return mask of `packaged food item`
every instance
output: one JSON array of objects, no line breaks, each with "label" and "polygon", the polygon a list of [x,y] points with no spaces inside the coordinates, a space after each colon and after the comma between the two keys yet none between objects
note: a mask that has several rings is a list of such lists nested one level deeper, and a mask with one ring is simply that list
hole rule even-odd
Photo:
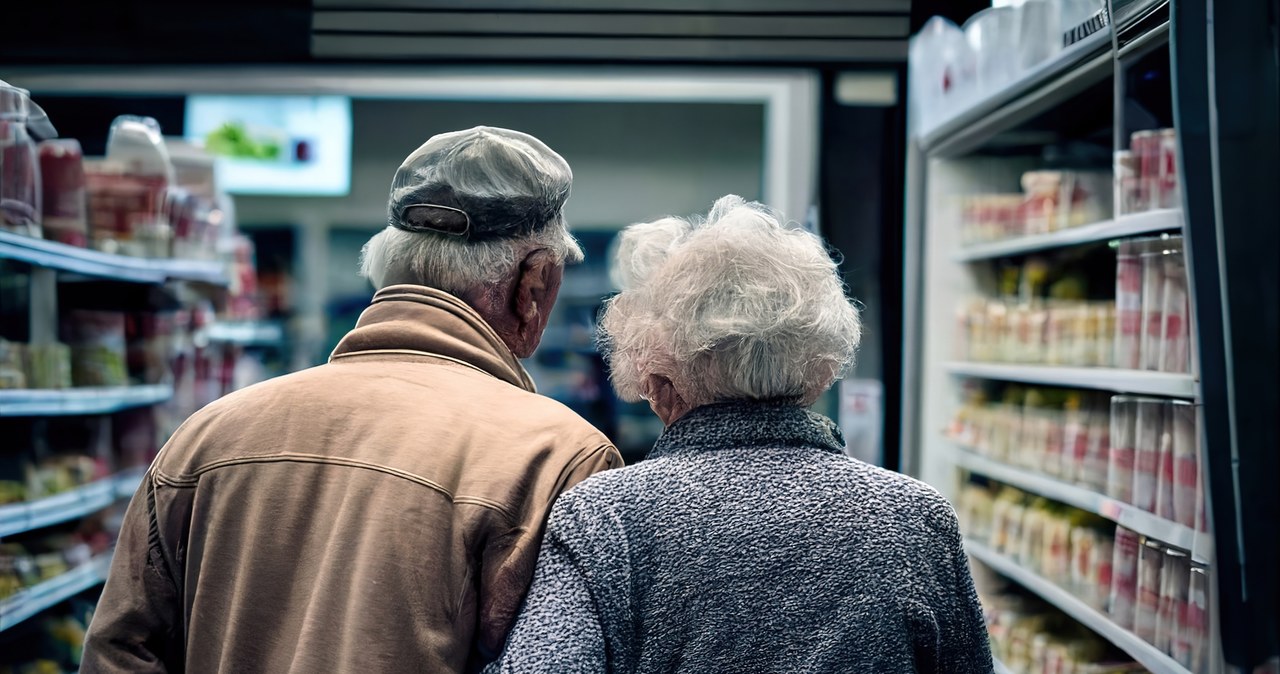
[{"label": "packaged food item", "polygon": [[1140,543],[1138,533],[1117,525],[1114,539],[1113,550],[1112,577],[1108,609],[1114,622],[1125,629],[1133,629],[1137,602],[1139,554]]},{"label": "packaged food item", "polygon": [[1164,323],[1160,342],[1161,348],[1158,369],[1165,372],[1184,373],[1190,372],[1191,367],[1190,348],[1190,330],[1188,284],[1187,272],[1181,248],[1171,247],[1163,257],[1164,269],[1164,288],[1162,292],[1163,307],[1161,311]]},{"label": "packaged food item", "polygon": [[1175,521],[1174,502],[1175,479],[1174,436],[1175,431],[1172,419],[1172,404],[1167,404],[1165,409],[1163,429],[1159,437],[1159,447],[1157,455],[1157,472],[1155,514],[1162,518],[1171,521]]},{"label": "packaged food item", "polygon": [[83,248],[88,245],[87,199],[83,155],[79,142],[73,139],[57,139],[42,141],[38,147],[43,194],[42,204],[43,224],[44,238]]},{"label": "packaged food item", "polygon": [[1084,409],[1083,393],[1076,391],[1068,393],[1064,406],[1062,424],[1062,453],[1059,473],[1064,481],[1072,483],[1080,483],[1084,482],[1085,463],[1088,457],[1089,434],[1088,430],[1089,410]]},{"label": "packaged food item", "polygon": [[1209,618],[1210,614],[1208,569],[1202,565],[1191,563],[1189,570],[1189,583],[1186,612],[1183,623],[1183,644],[1179,644],[1178,651],[1173,657],[1194,674],[1206,674],[1208,670],[1208,658]]},{"label": "packaged food item", "polygon": [[1088,450],[1084,463],[1080,483],[1098,493],[1104,493],[1108,489],[1109,475],[1109,466],[1111,458],[1111,411],[1109,403],[1104,400],[1095,404],[1088,418]]},{"label": "packaged food item", "polygon": [[1141,368],[1147,370],[1158,370],[1160,366],[1164,335],[1163,294],[1165,283],[1164,247],[1158,242],[1153,242],[1147,245],[1140,258],[1142,267],[1141,310],[1142,315],[1140,336]]},{"label": "packaged food item", "polygon": [[1167,209],[1181,207],[1181,196],[1178,166],[1178,144],[1176,132],[1173,128],[1166,128],[1158,131],[1159,144],[1158,197],[1157,207]]},{"label": "packaged food item", "polygon": [[174,183],[174,170],[157,123],[153,118],[121,116],[113,122],[108,138],[106,162],[85,162],[93,246],[103,251],[145,257],[168,257],[171,249],[171,230],[166,211],[167,193]]},{"label": "packaged food item", "polygon": [[1137,423],[1137,412],[1140,399],[1127,396],[1114,396],[1111,402],[1111,412],[1109,440],[1110,446],[1106,495],[1126,503],[1133,502]]},{"label": "packaged food item", "polygon": [[1173,401],[1170,412],[1172,429],[1173,479],[1173,520],[1185,526],[1196,527],[1200,482],[1199,474],[1200,464],[1199,437],[1197,419],[1197,410],[1194,404],[1186,401]]},{"label": "packaged food item", "polygon": [[1138,637],[1155,646],[1164,553],[1163,547],[1159,542],[1144,538],[1138,550],[1138,570],[1135,607],[1133,625],[1133,631]]},{"label": "packaged food item", "polygon": [[1136,403],[1135,418],[1133,485],[1129,503],[1148,512],[1155,512],[1158,480],[1159,455],[1165,428],[1166,401],[1152,398],[1139,398]]},{"label": "packaged food item", "polygon": [[1117,255],[1115,339],[1114,357],[1115,367],[1125,369],[1139,369],[1141,364],[1143,289],[1143,267],[1138,248],[1138,244],[1132,241],[1121,241]]},{"label": "packaged food item", "polygon": [[70,345],[72,357],[72,381],[75,386],[123,386],[127,384],[125,321],[125,313],[76,309],[65,312],[62,324],[62,333],[66,342]]},{"label": "packaged food item", "polygon": [[1114,211],[1116,215],[1132,214],[1138,211],[1138,184],[1137,161],[1132,151],[1128,150],[1115,151],[1113,161],[1114,189]]},{"label": "packaged food item", "polygon": [[36,145],[37,140],[57,136],[56,132],[43,110],[32,101],[27,90],[14,87],[0,80],[0,229],[35,237],[40,237],[41,189],[39,163]]},{"label": "packaged food item", "polygon": [[130,379],[139,383],[148,384],[166,383],[172,380],[171,364],[173,347],[174,318],[172,313],[134,312],[126,315],[126,329],[128,368]]},{"label": "packaged food item", "polygon": [[20,343],[7,341],[0,337],[0,390],[7,389],[19,389],[28,388],[25,370],[25,362],[26,358],[24,346]]},{"label": "packaged food item", "polygon": [[1025,195],[1022,208],[1026,234],[1039,234],[1082,225],[1102,220],[1110,216],[1110,206],[1105,197],[1108,190],[1108,176],[1104,173],[1073,171],[1042,170],[1024,173],[1020,180]]},{"label": "packaged food item", "polygon": [[32,388],[45,389],[63,389],[72,387],[72,350],[67,344],[56,342],[29,344],[26,348],[28,386]]},{"label": "packaged food item", "polygon": [[1136,211],[1145,211],[1157,207],[1160,188],[1160,138],[1158,132],[1151,130],[1143,130],[1132,133],[1130,140],[1130,149],[1137,164],[1138,179],[1134,202]]},{"label": "packaged food item", "polygon": [[1155,645],[1161,651],[1173,657],[1175,639],[1183,630],[1183,621],[1186,611],[1190,579],[1190,559],[1186,552],[1169,547],[1165,552],[1161,573],[1161,583]]}]

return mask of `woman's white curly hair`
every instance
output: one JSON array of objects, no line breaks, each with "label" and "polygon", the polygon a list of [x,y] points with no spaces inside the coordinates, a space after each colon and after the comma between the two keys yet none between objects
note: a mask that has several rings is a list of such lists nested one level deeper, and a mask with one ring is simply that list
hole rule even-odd
[{"label": "woman's white curly hair", "polygon": [[643,399],[648,377],[656,375],[668,378],[690,406],[740,399],[783,400],[811,404],[851,365],[862,333],[858,310],[846,294],[835,263],[820,237],[785,223],[768,207],[731,194],[716,201],[706,218],[668,218],[627,227],[620,235],[611,274],[622,291],[606,304],[597,339],[611,369],[611,378],[620,397],[631,402]]}]

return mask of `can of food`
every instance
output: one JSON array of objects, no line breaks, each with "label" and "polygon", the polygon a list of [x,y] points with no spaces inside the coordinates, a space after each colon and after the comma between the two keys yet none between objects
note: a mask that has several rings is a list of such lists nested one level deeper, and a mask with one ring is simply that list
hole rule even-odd
[{"label": "can of food", "polygon": [[1138,551],[1138,563],[1136,597],[1133,625],[1133,632],[1140,638],[1150,644],[1155,645],[1164,554],[1164,548],[1160,542],[1144,537]]},{"label": "can of food", "polygon": [[1138,398],[1126,396],[1114,396],[1111,401],[1111,409],[1109,443],[1110,447],[1107,474],[1106,492],[1108,496],[1126,503],[1133,502],[1135,448]]},{"label": "can of food", "polygon": [[1190,352],[1190,333],[1188,279],[1184,256],[1180,245],[1172,245],[1166,251],[1163,257],[1164,271],[1163,275],[1164,287],[1162,294],[1163,305],[1161,313],[1164,324],[1160,342],[1159,370],[1166,372],[1181,373],[1188,373],[1191,367]]},{"label": "can of food", "polygon": [[1164,519],[1171,521],[1175,521],[1174,504],[1175,475],[1174,436],[1175,431],[1172,421],[1172,402],[1165,406],[1164,423],[1158,439],[1156,497],[1155,514]]},{"label": "can of food", "polygon": [[1108,608],[1109,613],[1116,624],[1126,629],[1132,629],[1134,625],[1137,595],[1139,552],[1140,545],[1138,533],[1117,525],[1113,546],[1112,578]]},{"label": "can of food", "polygon": [[1181,198],[1178,165],[1178,141],[1175,129],[1168,128],[1159,130],[1159,141],[1158,207],[1163,208],[1178,208],[1181,204]]},{"label": "can of food", "polygon": [[1161,573],[1159,604],[1157,620],[1155,646],[1167,655],[1173,656],[1175,638],[1180,636],[1182,624],[1181,618],[1185,615],[1190,578],[1190,559],[1186,552],[1172,548],[1166,548]]},{"label": "can of food", "polygon": [[1167,401],[1151,398],[1139,398],[1135,405],[1135,418],[1133,479],[1130,504],[1149,512],[1155,512],[1159,477],[1159,456],[1165,430],[1165,417],[1168,406]]},{"label": "can of food", "polygon": [[1156,130],[1143,130],[1132,133],[1130,140],[1130,149],[1137,167],[1137,183],[1134,201],[1134,211],[1150,210],[1158,205],[1158,195],[1160,171],[1160,138]]},{"label": "can of food", "polygon": [[1143,269],[1137,243],[1133,241],[1121,241],[1117,255],[1117,268],[1116,279],[1114,367],[1125,369],[1138,369],[1141,365],[1141,339],[1143,287]]},{"label": "can of food", "polygon": [[1163,294],[1165,287],[1165,268],[1164,259],[1167,248],[1164,241],[1156,240],[1147,244],[1140,257],[1142,270],[1140,335],[1141,369],[1150,370],[1160,370],[1164,332],[1163,305]]},{"label": "can of food", "polygon": [[1173,481],[1173,520],[1185,526],[1196,527],[1200,464],[1199,437],[1196,405],[1186,401],[1172,401],[1170,411],[1170,419],[1172,427]]},{"label": "can of food", "polygon": [[1138,187],[1137,162],[1133,152],[1129,150],[1119,150],[1114,153],[1113,160],[1114,189],[1113,204],[1114,211],[1117,216],[1137,212],[1136,202]]},{"label": "can of food", "polygon": [[1201,565],[1192,563],[1189,572],[1189,584],[1185,616],[1183,622],[1183,632],[1185,644],[1180,645],[1177,652],[1173,657],[1190,671],[1198,674],[1207,673],[1209,624],[1210,609],[1209,604],[1209,581],[1207,568]]},{"label": "can of food", "polygon": [[1111,453],[1111,408],[1109,403],[1104,401],[1092,409],[1088,419],[1088,447],[1081,480],[1081,484],[1099,493],[1107,491],[1109,476],[1109,465]]}]

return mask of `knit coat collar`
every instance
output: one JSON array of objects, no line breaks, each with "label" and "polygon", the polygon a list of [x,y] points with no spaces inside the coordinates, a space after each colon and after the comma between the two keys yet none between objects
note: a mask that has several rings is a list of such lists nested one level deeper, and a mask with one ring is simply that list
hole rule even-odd
[{"label": "knit coat collar", "polygon": [[659,438],[646,458],[687,455],[724,449],[771,446],[776,447],[810,447],[837,453],[844,452],[844,440],[836,424],[826,417],[795,404],[752,401],[732,401],[701,406],[689,412],[668,427]]}]

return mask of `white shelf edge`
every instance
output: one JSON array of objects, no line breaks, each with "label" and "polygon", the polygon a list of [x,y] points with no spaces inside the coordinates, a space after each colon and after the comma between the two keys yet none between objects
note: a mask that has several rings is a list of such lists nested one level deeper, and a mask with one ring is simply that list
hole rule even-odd
[{"label": "white shelf edge", "polygon": [[1198,532],[1193,528],[1160,517],[1085,488],[1070,484],[1036,472],[1000,462],[958,446],[953,453],[954,460],[959,467],[1026,491],[1096,514],[1141,534],[1192,553],[1194,558],[1201,563],[1211,563],[1213,558],[1212,537],[1206,532]]},{"label": "white shelf edge", "polygon": [[108,552],[94,557],[88,562],[65,573],[25,589],[10,597],[0,601],[0,632],[9,629],[33,616],[105,581],[110,565],[112,553]]},{"label": "white shelf edge", "polygon": [[206,330],[206,335],[210,341],[227,343],[248,346],[267,346],[279,344],[284,341],[284,329],[279,323],[256,321],[227,321],[212,323]]},{"label": "white shelf edge", "polygon": [[125,409],[162,403],[173,396],[172,385],[161,384],[114,387],[86,387],[66,389],[14,389],[0,390],[0,417],[27,416],[91,415],[112,413]]},{"label": "white shelf edge", "polygon": [[971,540],[965,540],[966,551],[973,557],[1032,592],[1115,645],[1155,674],[1192,674],[1170,657],[1144,641],[1132,632],[1119,626],[1108,617],[1090,606],[1065,589],[1061,588],[985,545]]},{"label": "white shelf edge", "polygon": [[113,475],[58,494],[29,501],[0,505],[0,539],[12,535],[82,518],[108,507],[121,499],[131,496],[139,484],[145,468],[123,470]]},{"label": "white shelf edge", "polygon": [[1193,375],[1148,371],[1104,368],[969,362],[953,361],[943,365],[952,375],[1020,382],[1111,391],[1119,393],[1141,394],[1193,399],[1197,397],[1197,383]]},{"label": "white shelf edge", "polygon": [[[959,102],[961,106],[951,115],[913,133],[919,140],[919,145],[927,151],[935,147],[947,138],[976,124],[992,113],[1031,94],[1042,87],[1087,64],[1095,52],[1110,53],[1110,30],[1101,30],[1065,48],[1054,57],[1038,64],[998,90],[983,97]],[[953,109],[957,102],[950,102]]]},{"label": "white shelf edge", "polygon": [[1050,249],[1111,240],[1178,229],[1182,228],[1183,218],[1181,209],[1163,209],[1127,215],[1083,226],[1065,229],[1046,234],[1021,237],[966,246],[953,256],[956,261],[969,262],[1010,256]]},{"label": "white shelf edge", "polygon": [[225,286],[230,282],[224,264],[214,261],[178,259],[154,259],[117,255],[8,232],[0,231],[0,257],[21,261],[33,265],[107,279],[141,283],[161,283],[167,280],[187,280]]},{"label": "white shelf edge", "polygon": [[1012,674],[1012,670],[1011,670],[1002,662],[1000,660],[993,657],[993,670],[994,674]]}]

